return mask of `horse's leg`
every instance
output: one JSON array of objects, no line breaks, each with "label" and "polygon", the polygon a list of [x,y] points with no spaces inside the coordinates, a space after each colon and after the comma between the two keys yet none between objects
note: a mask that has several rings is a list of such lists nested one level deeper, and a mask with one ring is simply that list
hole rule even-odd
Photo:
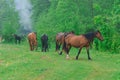
[{"label": "horse's leg", "polygon": [[19,43],[20,45],[20,41],[21,41],[19,38]]},{"label": "horse's leg", "polygon": [[37,43],[38,42],[34,43],[34,47],[37,52],[38,47]]},{"label": "horse's leg", "polygon": [[45,44],[45,53],[46,51],[46,42]]},{"label": "horse's leg", "polygon": [[58,45],[58,53],[61,53],[60,49],[61,50],[60,48],[62,44],[60,42]]},{"label": "horse's leg", "polygon": [[32,52],[33,48],[32,43],[30,43],[30,49]]},{"label": "horse's leg", "polygon": [[61,46],[62,44],[62,43],[60,43],[58,49],[59,51]]},{"label": "horse's leg", "polygon": [[46,45],[46,50],[49,51],[48,46],[48,42]]},{"label": "horse's leg", "polygon": [[46,40],[46,45],[45,46],[47,52],[48,50],[48,44]]},{"label": "horse's leg", "polygon": [[43,43],[42,41],[42,53],[43,51],[43,47],[44,49]]},{"label": "horse's leg", "polygon": [[69,59],[69,52],[71,48],[71,46],[69,44],[66,48],[66,52],[67,54],[66,59]]},{"label": "horse's leg", "polygon": [[82,49],[83,48],[80,48],[78,53],[76,57],[76,60],[78,60],[79,55]]},{"label": "horse's leg", "polygon": [[58,51],[58,47],[59,47],[57,40],[56,42],[56,51]]},{"label": "horse's leg", "polygon": [[45,49],[45,42],[44,45],[44,52],[46,52]]},{"label": "horse's leg", "polygon": [[17,39],[15,39],[15,43],[17,44]]},{"label": "horse's leg", "polygon": [[48,51],[48,45],[46,41],[45,47],[45,51]]},{"label": "horse's leg", "polygon": [[61,46],[62,44],[62,49],[59,53],[61,56],[63,51],[67,52],[66,45],[65,41],[64,43],[60,43]]},{"label": "horse's leg", "polygon": [[30,40],[29,41],[30,50],[32,51],[32,44]]},{"label": "horse's leg", "polygon": [[57,51],[57,41],[56,44],[56,50],[54,51]]},{"label": "horse's leg", "polygon": [[62,55],[63,49],[59,52],[58,51],[59,55]]},{"label": "horse's leg", "polygon": [[86,47],[88,58],[90,60],[91,60],[89,52],[89,46]]},{"label": "horse's leg", "polygon": [[32,45],[32,50],[34,50],[35,46],[33,42]]},{"label": "horse's leg", "polygon": [[57,50],[59,54],[60,50],[61,43],[58,43],[57,46]]},{"label": "horse's leg", "polygon": [[46,46],[45,47],[45,42],[43,42],[43,52],[46,52],[45,48]]},{"label": "horse's leg", "polygon": [[59,55],[62,55],[62,52],[65,51],[64,47],[64,45],[63,43],[62,48],[61,52],[59,48],[59,53],[58,51]]}]

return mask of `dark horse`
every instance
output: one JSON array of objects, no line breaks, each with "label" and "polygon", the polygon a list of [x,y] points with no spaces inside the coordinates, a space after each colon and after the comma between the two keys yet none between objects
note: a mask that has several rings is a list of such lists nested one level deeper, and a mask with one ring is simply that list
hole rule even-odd
[{"label": "dark horse", "polygon": [[21,37],[16,34],[13,34],[14,38],[15,38],[15,42],[16,44],[19,43],[19,45],[21,41]]},{"label": "dark horse", "polygon": [[45,53],[48,49],[48,36],[45,34],[44,33],[41,37],[42,49],[42,53],[44,51]]},{"label": "dark horse", "polygon": [[28,39],[30,47],[31,52],[32,51],[36,48],[37,51],[37,37],[35,32],[32,32],[28,34]]},{"label": "dark horse", "polygon": [[94,38],[97,38],[102,41],[103,39],[102,35],[101,35],[100,31],[96,31],[96,32],[87,33],[87,34],[78,35],[70,34],[66,35],[64,43],[64,49],[63,47],[64,50],[67,54],[66,58],[69,58],[69,52],[71,48],[72,47],[79,48],[79,51],[76,57],[77,60],[78,58],[80,53],[83,47],[86,47],[88,58],[90,61],[91,59],[89,52],[89,47],[91,42],[93,42]]},{"label": "dark horse", "polygon": [[59,51],[61,46],[62,44],[63,46],[64,41],[64,37],[69,34],[74,33],[74,31],[69,31],[71,32],[63,32],[65,33],[61,32],[56,35],[56,51]]}]

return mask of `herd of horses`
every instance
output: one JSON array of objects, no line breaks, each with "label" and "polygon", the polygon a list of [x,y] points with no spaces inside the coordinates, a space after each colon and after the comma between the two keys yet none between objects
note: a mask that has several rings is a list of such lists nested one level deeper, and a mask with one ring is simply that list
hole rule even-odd
[{"label": "herd of horses", "polygon": [[[98,38],[99,40],[103,41],[103,38],[100,31],[98,30],[96,31],[84,34],[78,35],[76,35],[73,31],[67,32],[61,32],[56,35],[55,40],[56,44],[56,48],[55,48],[59,55],[62,55],[63,51],[66,53],[66,59],[69,59],[69,53],[71,48],[74,47],[79,49],[79,50],[76,56],[76,60],[77,60],[81,51],[83,47],[85,47],[87,52],[88,58],[88,60],[91,60],[90,54],[89,52],[90,46],[93,42],[94,38]],[[37,34],[36,32],[33,32],[29,33],[27,37],[29,42],[30,49],[31,51],[36,50],[37,50],[38,43],[37,40]],[[44,50],[44,52],[48,51],[48,36],[45,34],[44,33],[41,37],[42,51],[43,52]],[[22,38],[20,38],[16,35],[14,35],[16,40],[16,44],[18,39],[19,44],[21,39]],[[62,45],[62,49],[60,49],[61,47]]]}]

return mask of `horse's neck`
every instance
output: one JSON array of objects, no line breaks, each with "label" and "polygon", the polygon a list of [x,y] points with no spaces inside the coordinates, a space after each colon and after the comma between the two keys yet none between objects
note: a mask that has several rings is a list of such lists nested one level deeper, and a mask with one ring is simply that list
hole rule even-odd
[{"label": "horse's neck", "polygon": [[93,41],[95,37],[93,36],[90,38],[92,39],[88,39],[89,42],[93,42]]},{"label": "horse's neck", "polygon": [[93,42],[94,38],[95,38],[95,34],[94,33],[91,33],[83,35],[86,37],[89,42]]}]

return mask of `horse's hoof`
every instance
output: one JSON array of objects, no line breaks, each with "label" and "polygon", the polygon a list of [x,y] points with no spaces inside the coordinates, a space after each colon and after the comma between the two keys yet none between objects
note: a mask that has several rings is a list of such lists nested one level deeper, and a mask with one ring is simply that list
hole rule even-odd
[{"label": "horse's hoof", "polygon": [[67,61],[69,59],[69,55],[67,55],[66,57]]}]

